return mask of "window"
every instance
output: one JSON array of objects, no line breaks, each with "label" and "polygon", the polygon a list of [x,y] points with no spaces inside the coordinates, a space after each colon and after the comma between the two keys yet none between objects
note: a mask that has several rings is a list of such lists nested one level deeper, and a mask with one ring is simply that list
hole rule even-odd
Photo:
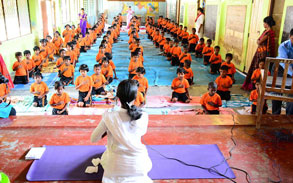
[{"label": "window", "polygon": [[3,41],[19,37],[25,35],[30,34],[31,32],[31,28],[29,14],[29,10],[28,1],[26,0],[0,0],[0,28],[1,26],[0,33],[0,41]]}]

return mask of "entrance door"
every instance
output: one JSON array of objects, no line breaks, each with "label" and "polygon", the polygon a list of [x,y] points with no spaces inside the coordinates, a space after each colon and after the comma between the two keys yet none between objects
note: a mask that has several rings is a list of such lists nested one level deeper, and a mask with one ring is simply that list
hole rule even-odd
[{"label": "entrance door", "polygon": [[258,37],[259,39],[261,27],[264,24],[260,23],[264,17],[262,17],[263,8],[263,4],[264,0],[255,0],[253,1],[251,17],[249,34],[248,41],[247,57],[246,58],[245,72],[248,72],[250,66],[254,55],[258,47],[257,42]]}]

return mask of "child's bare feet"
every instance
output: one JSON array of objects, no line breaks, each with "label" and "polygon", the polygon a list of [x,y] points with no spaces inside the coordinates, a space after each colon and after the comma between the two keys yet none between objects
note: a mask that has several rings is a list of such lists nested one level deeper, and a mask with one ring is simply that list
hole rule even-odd
[{"label": "child's bare feet", "polygon": [[177,102],[177,98],[173,98],[172,97],[171,102],[176,103]]},{"label": "child's bare feet", "polygon": [[190,99],[188,99],[184,102],[186,103],[190,103]]}]

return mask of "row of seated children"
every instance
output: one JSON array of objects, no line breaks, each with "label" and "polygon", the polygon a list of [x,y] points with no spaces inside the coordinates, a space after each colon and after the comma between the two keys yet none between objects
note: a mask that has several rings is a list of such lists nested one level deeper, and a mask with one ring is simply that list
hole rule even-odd
[{"label": "row of seated children", "polygon": [[[46,39],[41,39],[40,41],[41,45],[33,47],[34,53],[31,59],[31,53],[29,50],[25,50],[24,53],[25,58],[26,59],[22,60],[22,53],[18,51],[15,55],[17,61],[13,64],[12,68],[15,73],[14,84],[27,84],[29,81],[29,77],[32,77],[33,73],[42,71],[42,68],[48,66],[49,61],[54,61],[54,54],[59,54],[59,49],[65,46],[67,49],[66,54],[71,57],[71,61],[74,67],[81,50],[84,50],[84,44],[87,43],[87,48],[90,48],[96,38],[97,34],[100,34],[99,30],[103,29],[103,24],[102,23],[103,17],[101,17],[99,22],[91,30],[90,28],[93,39],[89,38],[89,32],[87,32],[87,36],[83,38],[79,35],[75,35],[74,32],[79,33],[75,30],[69,30],[70,25],[66,25],[66,28],[63,33],[65,40],[66,38],[65,44],[63,44],[63,40],[60,36],[59,32],[56,31],[54,35],[54,40],[50,35],[46,36]],[[74,41],[71,41],[73,37]],[[96,35],[96,30],[98,32]],[[89,39],[91,41],[86,41]]]}]

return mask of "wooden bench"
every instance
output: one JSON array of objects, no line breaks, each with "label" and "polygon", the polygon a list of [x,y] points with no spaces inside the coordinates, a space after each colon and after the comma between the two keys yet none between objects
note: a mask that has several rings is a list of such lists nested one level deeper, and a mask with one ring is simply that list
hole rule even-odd
[{"label": "wooden bench", "polygon": [[[257,117],[256,124],[256,128],[260,128],[262,117],[262,110],[264,106],[265,102],[265,100],[275,100],[287,102],[293,102],[293,97],[289,95],[293,95],[293,84],[292,75],[291,77],[287,77],[290,64],[293,64],[293,59],[284,59],[270,58],[266,58],[265,66],[264,71],[262,74],[261,84],[258,97],[257,112],[256,110]],[[278,71],[280,67],[280,63],[284,63],[285,65],[283,75],[282,77],[278,76]],[[269,69],[270,63],[274,64],[274,71],[270,74],[273,76],[268,76]]]}]

